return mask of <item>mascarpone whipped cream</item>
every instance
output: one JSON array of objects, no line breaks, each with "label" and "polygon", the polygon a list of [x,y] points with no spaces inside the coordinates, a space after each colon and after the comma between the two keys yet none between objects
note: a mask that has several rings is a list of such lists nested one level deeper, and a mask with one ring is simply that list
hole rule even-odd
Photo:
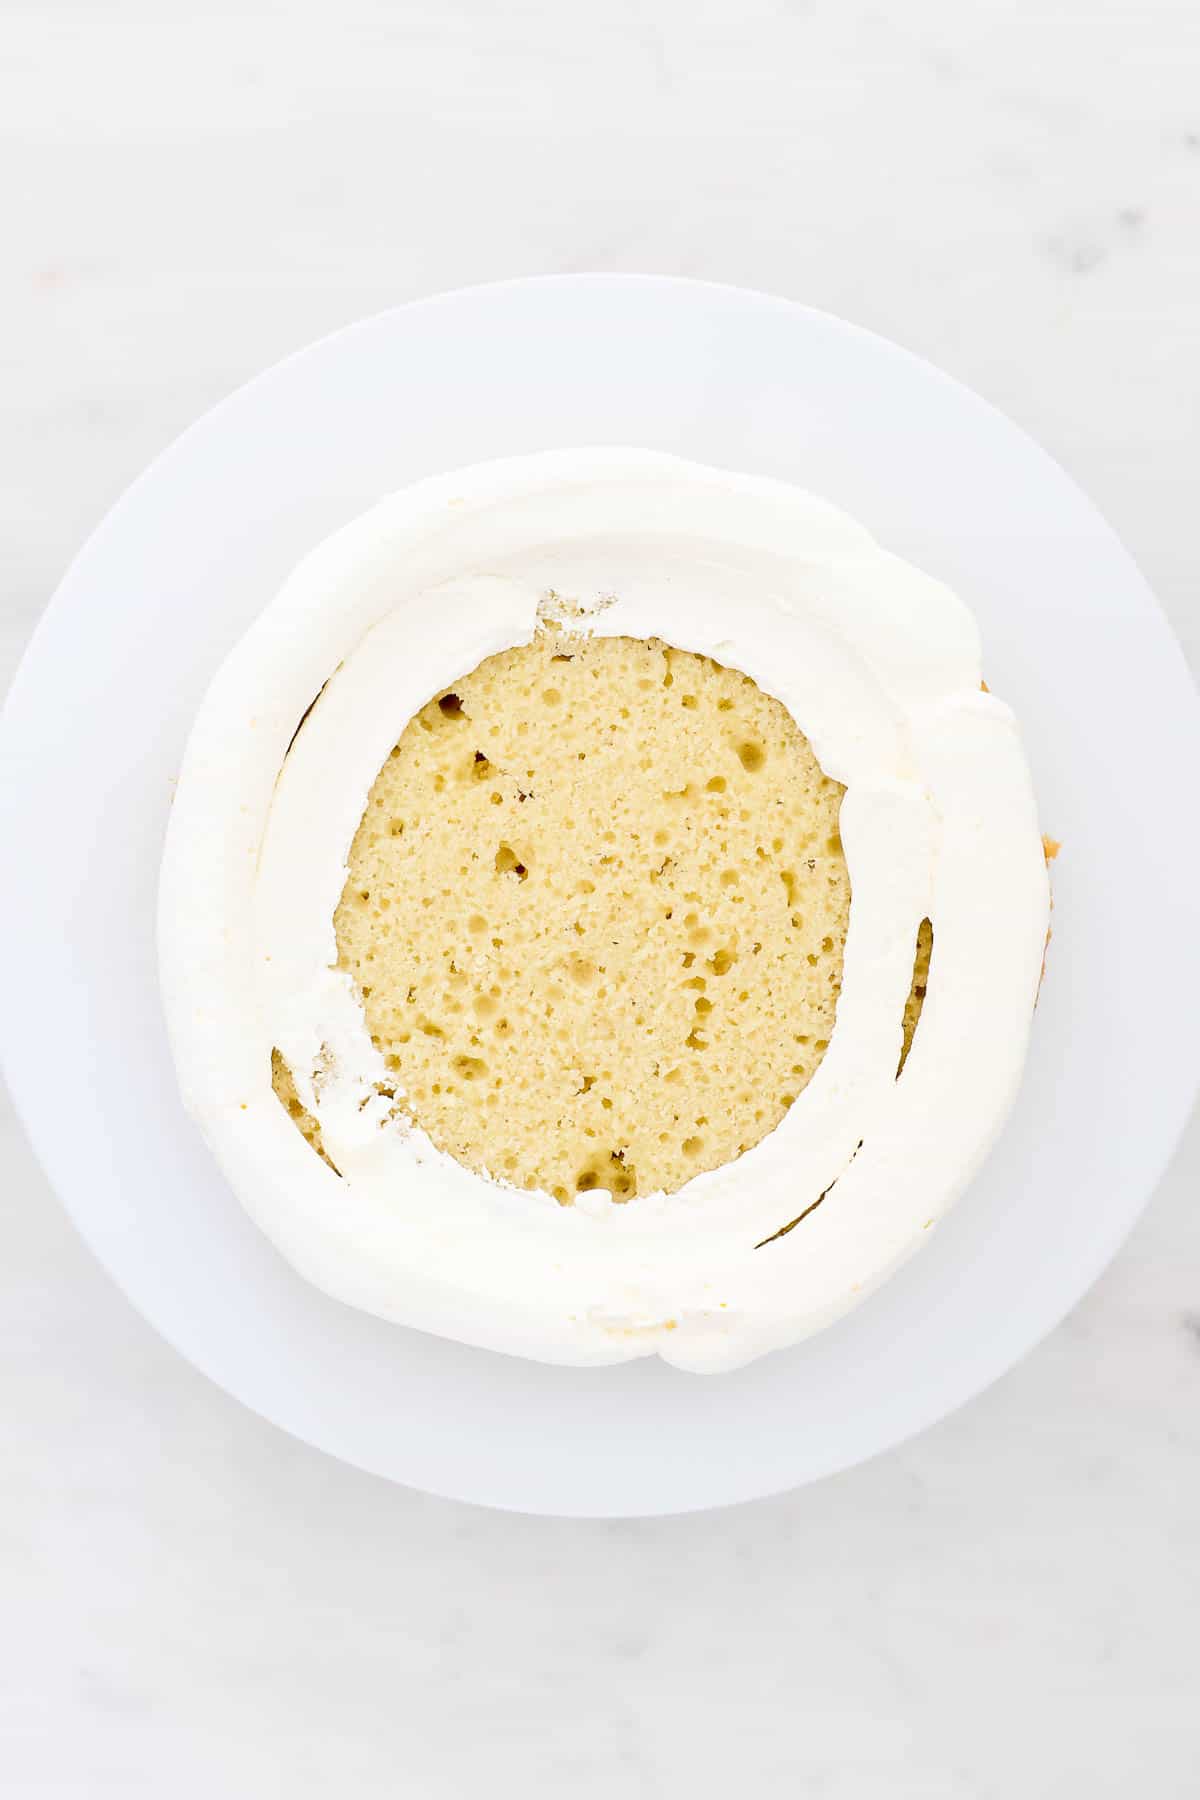
[{"label": "mascarpone whipped cream", "polygon": [[[981,688],[979,637],[969,612],[950,590],[884,551],[845,514],[791,486],[631,449],[580,449],[494,462],[424,481],[384,501],[317,548],[295,571],[216,674],[189,739],[168,833],[160,896],[160,960],[168,1023],[183,1095],[246,1209],[303,1275],[341,1300],[412,1327],[559,1364],[610,1363],[654,1352],[689,1370],[727,1369],[811,1333],[849,1309],[914,1251],[972,1176],[1011,1106],[1024,1058],[1048,921],[1048,884],[1028,770],[1011,710]],[[476,1175],[442,1153],[377,1090],[390,1080],[337,951],[333,920],[364,801],[401,728],[426,701],[496,651],[530,639],[549,603],[589,633],[659,639],[742,670],[789,708],[827,774],[846,786],[839,824],[853,893],[836,1025],[822,1063],[774,1132],[737,1159],[663,1194],[616,1204],[603,1189],[579,1194],[571,1206]],[[918,925],[932,920],[935,948],[921,1023],[897,1078]],[[278,1048],[317,1123],[331,1167],[295,1131],[271,1087],[272,1050]]]}]

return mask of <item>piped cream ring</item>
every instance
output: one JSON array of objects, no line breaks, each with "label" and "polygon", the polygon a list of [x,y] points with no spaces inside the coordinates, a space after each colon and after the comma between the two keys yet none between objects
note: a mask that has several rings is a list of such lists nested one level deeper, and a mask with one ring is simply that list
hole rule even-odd
[{"label": "piped cream ring", "polygon": [[[1030,778],[1012,712],[980,687],[980,645],[971,614],[949,590],[884,551],[847,516],[794,487],[630,449],[589,449],[493,462],[420,483],[382,502],[306,557],[219,670],[196,719],[178,784],[161,875],[160,950],[165,1007],[184,1097],[246,1209],[304,1276],[344,1301],[390,1319],[479,1345],[559,1363],[607,1363],[655,1352],[683,1368],[724,1369],[811,1333],[850,1308],[910,1255],[970,1179],[1012,1105],[1025,1055],[1048,919],[1048,886]],[[387,1078],[349,977],[338,969],[333,917],[368,791],[404,724],[426,701],[496,651],[531,638],[549,594],[581,607],[580,627],[598,634],[657,638],[740,669],[787,706],[827,773],[846,786],[840,829],[853,893],[836,1025],[825,1058],[778,1128],[744,1155],[678,1189],[617,1205],[600,1189],[570,1205],[484,1179],[435,1149],[419,1128],[393,1121],[374,1084]],[[935,944],[924,1012],[901,1078],[895,1078],[918,927],[931,918]],[[295,1131],[271,1088],[272,1048],[282,1051],[338,1174]],[[794,1230],[774,1235],[824,1195]]]}]

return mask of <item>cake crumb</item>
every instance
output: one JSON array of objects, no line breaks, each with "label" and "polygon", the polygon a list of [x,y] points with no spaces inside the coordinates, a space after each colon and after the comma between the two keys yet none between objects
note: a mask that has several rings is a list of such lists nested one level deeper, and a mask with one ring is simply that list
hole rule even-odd
[{"label": "cake crumb", "polygon": [[334,918],[340,965],[356,983],[368,1028],[404,1096],[402,1104],[439,1149],[476,1171],[568,1204],[596,1189],[621,1203],[684,1183],[743,1154],[776,1126],[820,1065],[834,1027],[851,890],[838,827],[843,788],[824,774],[788,710],[740,671],[658,641],[594,636],[569,628],[574,606],[553,595],[556,628],[489,658],[436,695],[404,728],[374,783],[349,855],[347,881]]}]

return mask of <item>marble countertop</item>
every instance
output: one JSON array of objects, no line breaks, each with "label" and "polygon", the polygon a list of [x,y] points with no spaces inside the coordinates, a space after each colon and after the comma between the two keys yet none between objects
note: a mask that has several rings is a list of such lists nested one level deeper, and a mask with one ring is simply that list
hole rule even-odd
[{"label": "marble countertop", "polygon": [[[371,1796],[812,1794],[839,1800],[980,1800],[1195,1794],[1200,1742],[1195,1622],[1200,1583],[1200,1136],[1195,1121],[1142,1224],[1095,1291],[1033,1356],[969,1408],[876,1463],[770,1502],[684,1519],[586,1524],[505,1516],[425,1498],[339,1466],[257,1420],[186,1365],[140,1321],[76,1239],[7,1110],[0,1121],[2,1462],[0,1466],[0,1764],[21,1800]],[[767,288],[846,315],[929,356],[1011,414],[1067,466],[1126,540],[1200,666],[1196,485],[1200,461],[1200,18],[1190,0],[1144,0],[1140,8],[1069,0],[917,0],[903,9],[839,0],[612,0],[604,9],[555,0],[391,0],[170,8],[141,0],[21,0],[8,9],[0,110],[7,192],[0,258],[10,308],[3,417],[6,577],[0,597],[0,670],[6,678],[71,553],[141,466],[210,402],[320,332],[414,295],[513,273],[647,269]]]}]

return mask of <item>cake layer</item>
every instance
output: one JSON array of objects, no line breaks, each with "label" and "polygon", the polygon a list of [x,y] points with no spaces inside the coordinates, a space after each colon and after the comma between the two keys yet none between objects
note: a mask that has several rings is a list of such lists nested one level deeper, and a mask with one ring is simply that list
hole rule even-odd
[{"label": "cake layer", "polygon": [[374,1046],[383,1053],[398,1104],[440,1148],[471,1168],[566,1202],[594,1188],[620,1199],[676,1190],[695,1175],[733,1160],[773,1130],[816,1070],[833,1032],[851,895],[837,823],[843,788],[826,777],[786,708],[741,672],[661,643],[553,631],[493,656],[428,702],[404,730],[374,782],[354,843],[335,920],[340,966],[353,976]]}]

